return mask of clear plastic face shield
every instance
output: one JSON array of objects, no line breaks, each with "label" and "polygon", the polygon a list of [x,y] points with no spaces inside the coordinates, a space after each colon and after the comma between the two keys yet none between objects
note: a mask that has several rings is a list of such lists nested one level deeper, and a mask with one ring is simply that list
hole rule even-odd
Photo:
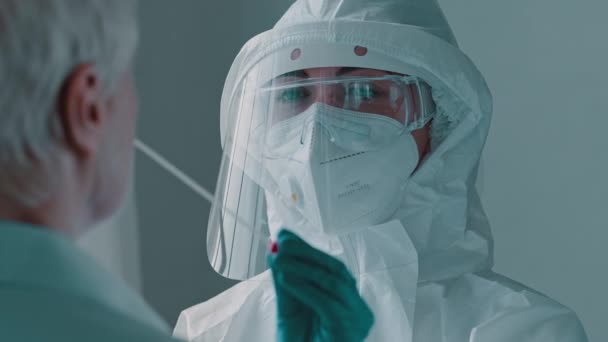
[{"label": "clear plastic face shield", "polygon": [[[307,239],[321,241],[329,236],[342,234],[358,228],[387,222],[398,208],[403,187],[418,162],[417,146],[410,133],[429,123],[435,111],[430,88],[419,78],[408,74],[369,67],[363,63],[349,63],[348,58],[327,48],[317,49],[307,61],[305,49],[279,52],[262,60],[245,74],[229,97],[224,99],[225,134],[223,138],[224,155],[217,184],[215,198],[209,221],[207,239],[208,257],[216,272],[233,279],[247,279],[265,270],[268,245],[281,228],[288,228]],[[356,58],[362,56],[350,47],[345,51]],[[387,64],[386,70],[400,70]]]}]

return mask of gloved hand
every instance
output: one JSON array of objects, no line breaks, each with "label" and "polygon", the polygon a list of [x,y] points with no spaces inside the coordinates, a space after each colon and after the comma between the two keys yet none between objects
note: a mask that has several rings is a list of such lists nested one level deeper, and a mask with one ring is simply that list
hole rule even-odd
[{"label": "gloved hand", "polygon": [[374,318],[373,314],[358,292],[355,281],[342,262],[312,247],[291,232],[283,230],[279,233],[276,249],[268,258],[273,277],[277,297],[278,313],[278,342],[308,342],[312,341],[343,342],[359,342],[366,338],[373,324]]}]

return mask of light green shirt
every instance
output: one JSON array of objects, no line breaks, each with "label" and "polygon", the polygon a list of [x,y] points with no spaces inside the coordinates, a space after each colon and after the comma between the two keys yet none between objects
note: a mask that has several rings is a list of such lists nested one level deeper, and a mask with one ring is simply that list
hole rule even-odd
[{"label": "light green shirt", "polygon": [[80,251],[74,243],[60,234],[44,228],[14,222],[0,221],[0,341],[91,341],[174,341],[165,322],[133,291],[94,262],[91,257]]}]

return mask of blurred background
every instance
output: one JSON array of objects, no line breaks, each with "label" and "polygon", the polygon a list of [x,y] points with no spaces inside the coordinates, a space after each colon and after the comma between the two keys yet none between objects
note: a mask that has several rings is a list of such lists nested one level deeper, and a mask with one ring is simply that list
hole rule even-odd
[{"label": "blurred background", "polygon": [[[467,0],[457,1],[439,0],[462,48],[475,62],[486,77],[495,99],[495,113],[484,155],[479,187],[494,232],[497,271],[538,290],[572,308],[580,315],[591,341],[608,341],[608,251],[608,141],[604,130],[608,125],[608,39],[607,2],[603,0],[584,0],[575,2],[564,0]],[[214,190],[220,160],[219,107],[222,88],[231,63],[243,44],[254,35],[270,28],[291,4],[291,0],[233,0],[219,1],[185,0],[176,1],[140,0],[141,41],[137,69],[141,106],[138,136],[210,191]],[[170,324],[174,324],[181,310],[210,298],[234,284],[214,273],[206,258],[206,227],[210,205],[143,155],[138,153],[134,187],[129,204],[117,216],[83,238],[82,245],[111,270],[143,294]]]}]

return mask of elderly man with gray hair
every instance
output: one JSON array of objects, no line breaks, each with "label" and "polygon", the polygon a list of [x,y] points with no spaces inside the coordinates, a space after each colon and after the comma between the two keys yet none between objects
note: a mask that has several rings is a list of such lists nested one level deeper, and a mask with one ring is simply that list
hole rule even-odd
[{"label": "elderly man with gray hair", "polygon": [[[81,252],[72,240],[97,223],[107,218],[119,208],[128,187],[133,159],[133,145],[137,108],[137,98],[132,68],[138,35],[135,12],[136,0],[0,0],[0,341],[173,341],[167,325],[144,301]],[[373,317],[343,265],[302,242],[292,241],[297,247],[307,250],[301,257],[305,260],[320,259],[344,270],[342,280],[348,286],[335,297],[348,300],[349,305],[343,308],[322,304],[317,311],[298,312],[299,326],[277,324],[278,336],[285,341],[302,340],[310,322],[315,322],[316,332],[333,337],[342,325],[356,326],[356,333],[341,341],[359,341],[365,338],[373,322]],[[278,314],[283,323],[294,315],[288,310]],[[290,288],[301,295],[308,285]]]},{"label": "elderly man with gray hair", "polygon": [[129,183],[137,107],[136,92],[131,68],[138,38],[134,0],[0,0],[0,341],[173,341],[166,324],[144,301],[82,253],[71,240],[93,225],[108,217],[119,207]]}]

